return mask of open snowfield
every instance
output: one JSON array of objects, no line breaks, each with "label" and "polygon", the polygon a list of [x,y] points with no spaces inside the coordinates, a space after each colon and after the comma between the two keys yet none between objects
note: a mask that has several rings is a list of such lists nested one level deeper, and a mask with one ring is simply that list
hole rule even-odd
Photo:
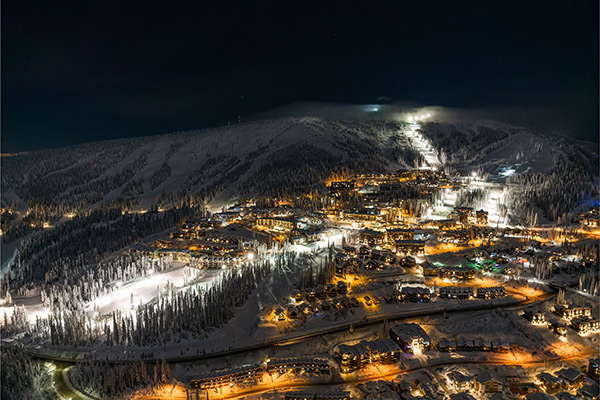
[{"label": "open snowfield", "polygon": [[[99,315],[108,314],[115,310],[126,311],[132,309],[132,293],[134,306],[147,303],[155,299],[159,293],[166,294],[167,285],[172,285],[174,290],[180,290],[189,286],[188,282],[194,281],[194,286],[207,288],[222,275],[223,270],[215,270],[191,268],[179,262],[174,262],[175,268],[129,282],[123,283],[119,282],[115,284],[115,290],[87,304],[86,308],[90,313],[94,312],[95,307],[99,307]],[[48,316],[48,310],[42,306],[40,295],[12,299],[17,306],[24,306],[29,322],[35,322],[37,317],[44,318]],[[3,305],[0,309],[1,322],[4,323],[4,312],[9,319],[15,310],[13,306],[7,307]]]},{"label": "open snowfield", "polygon": [[136,306],[147,303],[156,298],[158,294],[166,294],[168,285],[173,285],[175,290],[184,288],[190,280],[198,281],[193,285],[206,288],[222,275],[223,270],[216,270],[200,269],[188,267],[181,263],[175,262],[176,267],[168,271],[154,274],[148,277],[123,284],[117,283],[117,289],[116,290],[89,303],[86,307],[92,309],[97,306],[101,315],[109,313],[116,310],[123,310],[131,309],[132,304]]}]

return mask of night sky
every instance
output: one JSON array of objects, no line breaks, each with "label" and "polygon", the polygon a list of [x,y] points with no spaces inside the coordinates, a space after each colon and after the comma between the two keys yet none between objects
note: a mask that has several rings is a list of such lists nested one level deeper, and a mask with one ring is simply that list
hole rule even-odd
[{"label": "night sky", "polygon": [[376,103],[384,101],[412,101],[420,104],[462,107],[530,107],[552,116],[558,129],[577,138],[598,141],[598,0],[533,1],[347,1],[186,1],[48,1],[2,0],[2,152],[13,152],[63,146],[88,141],[157,134],[222,125],[261,111],[299,101],[326,101],[350,103]]}]

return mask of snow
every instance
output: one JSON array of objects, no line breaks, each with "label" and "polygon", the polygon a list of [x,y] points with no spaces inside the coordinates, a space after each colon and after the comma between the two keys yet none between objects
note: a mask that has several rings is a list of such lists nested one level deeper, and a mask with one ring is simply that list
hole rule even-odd
[{"label": "snow", "polygon": [[124,284],[117,283],[118,289],[103,296],[85,306],[92,309],[97,306],[101,315],[117,310],[123,311],[131,308],[131,296],[133,293],[133,305],[145,304],[151,301],[157,297],[157,293],[165,294],[167,284],[172,284],[178,289],[185,287],[185,276],[186,272],[195,278],[201,280],[195,285],[201,287],[207,287],[220,277],[223,272],[222,270],[199,270],[195,268],[184,266],[180,263],[175,263],[181,265],[169,271],[158,273],[142,279]]}]

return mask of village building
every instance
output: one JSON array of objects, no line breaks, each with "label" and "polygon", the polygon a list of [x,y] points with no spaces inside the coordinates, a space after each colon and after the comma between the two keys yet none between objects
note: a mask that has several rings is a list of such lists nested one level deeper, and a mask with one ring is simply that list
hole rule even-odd
[{"label": "village building", "polygon": [[426,302],[430,301],[430,297],[431,293],[429,289],[424,287],[414,286],[403,286],[398,296],[398,300],[404,302],[408,301],[415,302]]},{"label": "village building", "polygon": [[440,298],[451,299],[473,299],[474,294],[473,287],[445,286],[439,287],[439,292],[438,294]]},{"label": "village building", "polygon": [[408,229],[397,228],[393,229],[386,229],[387,239],[389,242],[393,243],[397,240],[414,240],[415,233],[414,229]]},{"label": "village building", "polygon": [[587,306],[582,307],[571,305],[558,304],[554,306],[554,311],[559,315],[565,319],[569,320],[573,318],[583,316],[591,318],[591,311],[592,311],[591,307],[585,307]]},{"label": "village building", "polygon": [[372,247],[380,246],[386,243],[386,232],[378,231],[370,229],[364,229],[359,232],[359,240],[363,243],[365,243]]},{"label": "village building", "polygon": [[283,218],[278,218],[262,217],[256,219],[256,226],[259,227],[274,230],[291,231],[294,229],[299,227],[299,222],[295,220]]},{"label": "village building", "polygon": [[447,377],[450,383],[455,390],[460,391],[466,391],[471,390],[472,386],[473,386],[473,382],[472,378],[465,375],[458,371],[453,371],[448,373]]},{"label": "village building", "polygon": [[570,367],[572,368],[564,368],[555,373],[555,375],[563,380],[563,383],[562,387],[567,390],[574,390],[582,387],[586,379],[583,373],[577,369]]},{"label": "village building", "polygon": [[425,242],[418,240],[396,240],[395,243],[396,248],[396,252],[401,254],[408,255],[425,255]]},{"label": "village building", "polygon": [[502,381],[496,377],[492,376],[489,370],[485,370],[480,373],[474,378],[474,384],[473,389],[481,393],[489,393],[502,392],[504,388],[504,385]]},{"label": "village building", "polygon": [[572,327],[576,330],[578,334],[583,336],[592,333],[598,333],[600,330],[600,321],[590,318],[586,316],[578,316],[580,317],[575,317],[570,321]]},{"label": "village building", "polygon": [[550,329],[556,334],[560,336],[566,336],[568,330],[566,325],[563,324],[553,319],[549,319],[551,320],[548,320],[548,328]]},{"label": "village building", "polygon": [[326,359],[324,359],[305,357],[299,358],[275,359],[266,360],[266,371],[270,374],[277,373],[281,375],[283,374],[306,375],[331,375],[331,368]]},{"label": "village building", "polygon": [[457,221],[454,219],[445,219],[441,220],[429,220],[421,222],[420,225],[421,227],[431,229],[439,229],[441,230],[456,229],[457,225]]},{"label": "village building", "polygon": [[451,279],[463,280],[467,280],[474,279],[476,275],[476,271],[471,267],[447,266],[440,269],[439,275],[442,279],[446,279],[453,280]]},{"label": "village building", "polygon": [[411,323],[409,324],[398,324],[390,328],[389,332],[391,339],[398,343],[403,351],[409,353],[413,353],[416,351],[429,351],[431,344],[431,340],[428,334],[423,329],[421,326],[415,323]]},{"label": "village building", "polygon": [[252,382],[256,384],[261,383],[265,372],[264,368],[259,365],[251,365],[243,367],[212,372],[196,380],[191,380],[191,387],[195,389],[206,389],[219,387],[229,385],[233,385],[245,382]]},{"label": "village building", "polygon": [[425,262],[419,265],[418,269],[421,271],[424,276],[438,276],[439,271],[439,267],[433,264],[428,261]]},{"label": "village building", "polygon": [[542,372],[536,377],[540,381],[540,385],[544,390],[544,391],[551,394],[559,392],[563,387],[563,380],[560,378],[547,372]]},{"label": "village building", "polygon": [[476,297],[482,299],[491,299],[502,298],[506,296],[506,292],[504,286],[500,286],[496,287],[480,287],[476,289]]},{"label": "village building", "polygon": [[456,351],[456,344],[454,340],[450,340],[446,338],[441,338],[439,342],[438,343],[438,350],[442,352],[449,352]]},{"label": "village building", "polygon": [[286,318],[286,312],[283,308],[279,307],[274,310],[272,319],[278,321],[284,321]]},{"label": "village building", "polygon": [[379,362],[383,364],[387,364],[395,362],[400,356],[400,348],[392,340],[386,339],[378,339],[374,341],[362,341],[354,345],[347,345],[343,344],[338,347],[337,358],[340,365],[341,372],[346,373],[362,368],[366,365],[373,362]]}]

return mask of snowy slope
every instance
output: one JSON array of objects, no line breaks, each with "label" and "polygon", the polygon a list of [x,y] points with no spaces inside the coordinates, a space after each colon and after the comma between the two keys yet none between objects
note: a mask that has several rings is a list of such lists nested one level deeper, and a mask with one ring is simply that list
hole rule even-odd
[{"label": "snowy slope", "polygon": [[332,173],[383,172],[441,162],[464,175],[476,170],[501,178],[518,172],[548,172],[562,153],[577,158],[584,164],[597,167],[598,154],[593,152],[595,146],[565,140],[498,123],[456,124],[430,122],[416,128],[406,123],[379,120],[359,121],[343,121],[304,117],[259,121],[209,130],[184,132],[158,136],[92,143],[60,149],[36,152],[2,159],[2,202],[23,212],[35,210],[36,205],[44,205],[44,211],[55,217],[112,202],[120,203],[134,210],[147,209],[157,202],[162,206],[178,201],[184,193],[207,195],[219,207],[235,196],[263,194],[267,195],[321,189],[326,178]]}]

